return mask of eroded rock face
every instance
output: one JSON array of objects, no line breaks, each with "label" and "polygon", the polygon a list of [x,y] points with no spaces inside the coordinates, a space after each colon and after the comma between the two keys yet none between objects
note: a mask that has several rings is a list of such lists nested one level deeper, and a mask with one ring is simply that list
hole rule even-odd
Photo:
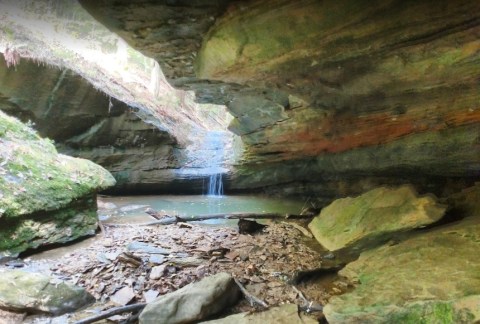
[{"label": "eroded rock face", "polygon": [[226,273],[221,273],[205,278],[199,282],[188,285],[172,293],[159,297],[153,302],[148,304],[142,312],[140,316],[140,323],[189,323],[204,320],[210,316],[220,312],[235,303],[239,297],[239,289],[231,276]]},{"label": "eroded rock face", "polygon": [[414,189],[408,185],[397,188],[391,188],[381,187],[354,198],[347,198],[339,199],[321,210],[320,215],[314,218],[308,226],[319,243],[329,250],[334,251],[344,248],[352,248],[356,249],[364,247],[377,245],[391,238],[396,234],[428,225],[437,221],[444,215],[446,207],[437,203],[433,196],[418,197]]},{"label": "eroded rock face", "polygon": [[[480,139],[480,116],[478,107],[479,41],[478,3],[470,1],[425,1],[407,4],[403,1],[348,1],[340,3],[333,1],[251,1],[200,5],[183,1],[143,2],[138,6],[130,6],[124,2],[103,0],[92,12],[136,48],[158,59],[162,69],[166,70],[168,79],[175,86],[196,91],[199,101],[225,103],[235,117],[229,129],[241,135],[247,147],[243,160],[231,177],[230,190],[262,189],[283,194],[314,194],[329,199],[341,196],[358,194],[382,184],[414,183],[423,192],[441,192],[446,183],[462,186],[479,178],[477,145]],[[184,37],[171,26],[177,24],[179,31],[187,30],[202,21],[203,42],[199,51],[196,42],[202,37],[197,33],[191,37]],[[198,13],[203,10],[204,18],[189,22],[187,16],[190,11]],[[173,53],[182,53],[182,59],[175,63]],[[196,74],[192,74],[191,65],[196,65]],[[213,24],[204,23],[209,16]]]},{"label": "eroded rock face", "polygon": [[85,289],[64,283],[44,275],[36,273],[31,273],[15,270],[3,270],[0,274],[0,308],[11,311],[33,313],[47,313],[53,315],[60,315],[65,313],[72,312],[95,301],[95,300]]},{"label": "eroded rock face", "polygon": [[27,122],[32,122],[40,135],[54,140],[56,146],[62,153],[91,160],[109,170],[117,181],[116,187],[110,190],[118,192],[137,192],[145,191],[165,192],[180,191],[201,193],[202,177],[193,178],[176,172],[182,165],[189,162],[184,150],[169,133],[159,130],[151,116],[144,116],[146,121],[142,120],[137,114],[143,115],[140,111],[105,95],[79,76],[70,71],[53,68],[26,61],[14,68],[7,68],[0,58],[0,109]]},{"label": "eroded rock face", "polygon": [[92,235],[97,226],[96,203],[95,195],[97,191],[106,189],[114,185],[115,181],[108,171],[92,162],[59,154],[51,142],[40,138],[34,131],[15,119],[0,112],[0,157],[2,162],[0,166],[0,256],[14,255],[27,249],[49,244],[70,241],[85,235]]},{"label": "eroded rock face", "polygon": [[358,284],[353,291],[337,297],[333,297],[324,309],[324,313],[329,323],[361,322],[366,323],[390,323],[399,322],[418,323],[423,322],[472,323],[480,319],[480,280],[478,276],[480,264],[476,256],[480,247],[480,218],[477,211],[477,216],[468,218],[459,223],[446,226],[417,235],[396,245],[385,246],[362,253],[359,259],[347,265],[339,274]]}]

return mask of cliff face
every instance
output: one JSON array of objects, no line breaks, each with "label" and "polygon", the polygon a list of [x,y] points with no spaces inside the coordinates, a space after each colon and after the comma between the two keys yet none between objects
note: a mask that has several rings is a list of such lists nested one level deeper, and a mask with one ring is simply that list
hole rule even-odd
[{"label": "cliff face", "polygon": [[207,156],[217,153],[217,147],[206,147],[198,154],[190,153],[191,147],[179,144],[172,134],[161,130],[149,122],[152,117],[137,108],[131,107],[97,90],[88,82],[73,72],[26,61],[13,68],[7,68],[4,61],[0,58],[0,110],[19,118],[25,123],[30,122],[40,135],[52,139],[60,152],[73,156],[91,160],[109,170],[118,182],[111,192],[150,192],[165,193],[178,192],[201,193],[205,177],[209,175],[209,170],[204,170],[206,162],[193,159],[200,154]]},{"label": "cliff face", "polygon": [[[178,104],[183,95],[168,87],[162,75],[176,88],[195,91],[198,102],[225,104],[234,118],[228,129],[241,136],[246,148],[243,157],[231,171],[227,187],[231,190],[262,190],[287,194],[320,195],[330,199],[337,196],[356,194],[381,184],[413,183],[422,191],[442,192],[445,186],[463,186],[479,178],[480,109],[479,102],[480,49],[479,4],[471,1],[352,1],[243,1],[137,1],[134,5],[126,1],[80,1],[96,19],[127,41],[130,46],[157,60],[162,70],[151,69],[163,84],[154,95],[146,89],[149,61],[127,47],[127,57],[139,66],[127,70],[142,79],[142,86],[116,77],[115,71],[99,66],[95,75],[86,74],[87,79],[120,98],[125,95],[130,106],[138,107],[156,127],[144,124],[129,112],[128,106],[81,86],[66,72],[59,71],[44,73],[45,68],[17,66],[18,74],[2,68],[3,108],[34,121],[42,133],[65,145],[67,151],[96,160],[117,175],[119,187],[127,190],[168,188],[167,183],[183,183],[205,168],[206,136],[199,126],[205,120],[198,111]],[[97,22],[83,12],[80,20],[62,11],[60,19],[66,19],[69,32],[83,31],[94,38],[96,27],[84,30],[80,26],[96,26]],[[60,61],[78,71],[82,70],[73,56],[62,52],[50,62]],[[181,137],[183,143],[197,143],[188,149],[188,153],[202,153],[188,157],[175,143]],[[36,42],[26,50],[19,47],[20,54],[39,52],[40,43]],[[159,91],[175,94],[175,100],[162,100]],[[102,26],[101,45],[112,38]],[[37,92],[39,84],[45,85],[45,93]],[[167,127],[159,131],[162,121]],[[84,9],[74,5],[75,12]],[[139,154],[148,157],[139,161]]]},{"label": "cliff face", "polygon": [[157,59],[170,82],[177,87],[195,90],[199,101],[225,104],[235,118],[229,129],[240,135],[247,148],[243,160],[234,173],[230,185],[231,189],[279,188],[283,192],[309,193],[314,192],[330,196],[358,193],[378,184],[412,182],[422,189],[440,192],[444,184],[469,182],[479,177],[480,141],[479,77],[480,73],[480,4],[470,1],[342,1],[262,1],[230,2],[140,1],[135,6],[122,2],[105,0],[93,7],[86,6],[97,18],[139,50]]}]

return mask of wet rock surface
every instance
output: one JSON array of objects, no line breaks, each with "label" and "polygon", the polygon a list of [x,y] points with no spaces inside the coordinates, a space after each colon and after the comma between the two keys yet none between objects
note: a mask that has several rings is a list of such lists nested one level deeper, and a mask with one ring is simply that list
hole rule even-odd
[{"label": "wet rock surface", "polygon": [[357,197],[339,199],[322,209],[321,213],[312,220],[309,227],[315,237],[323,246],[332,251],[344,248],[354,248],[358,249],[368,246],[375,246],[392,238],[397,234],[428,225],[441,219],[445,212],[446,206],[439,204],[434,196],[427,196],[419,197],[413,188],[408,185],[396,188],[381,187],[367,192]]},{"label": "wet rock surface", "polygon": [[94,298],[82,288],[71,285],[42,274],[25,272],[18,270],[10,270],[0,269],[0,308],[10,311],[29,313],[47,313],[51,315],[60,315],[66,313],[75,311],[94,302]]}]

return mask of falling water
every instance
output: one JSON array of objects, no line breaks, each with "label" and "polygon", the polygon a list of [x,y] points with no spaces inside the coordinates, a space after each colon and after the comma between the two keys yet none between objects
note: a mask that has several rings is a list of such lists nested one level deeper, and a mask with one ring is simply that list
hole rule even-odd
[{"label": "falling water", "polygon": [[209,180],[207,195],[210,196],[222,196],[223,194],[223,184],[222,173],[218,173],[210,175]]},{"label": "falling water", "polygon": [[223,195],[223,179],[222,175],[224,171],[222,167],[223,162],[224,158],[224,132],[218,131],[209,131],[205,137],[204,143],[205,147],[208,151],[207,153],[208,159],[206,160],[207,168],[208,182],[208,186],[206,189],[206,193],[208,196],[219,197]]}]

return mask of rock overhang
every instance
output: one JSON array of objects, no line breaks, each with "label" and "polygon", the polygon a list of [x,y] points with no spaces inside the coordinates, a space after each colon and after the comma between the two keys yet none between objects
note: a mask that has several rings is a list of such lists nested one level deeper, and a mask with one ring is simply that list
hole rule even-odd
[{"label": "rock overhang", "polygon": [[[318,181],[327,181],[338,195],[343,182],[358,183],[358,177],[374,175],[373,184],[396,182],[404,173],[415,182],[415,172],[420,172],[424,188],[429,179],[447,177],[463,181],[478,178],[478,158],[474,151],[480,118],[477,102],[478,52],[478,20],[475,16],[479,4],[466,1],[456,3],[427,1],[420,3],[348,1],[340,3],[329,1],[319,3],[310,1],[246,1],[233,3],[229,1],[139,1],[134,3],[105,0],[99,2],[81,1],[82,5],[99,21],[128,42],[132,47],[157,60],[168,82],[178,88],[196,92],[198,101],[227,105],[234,118],[229,129],[242,137],[246,150],[232,177],[231,189],[254,188],[266,187],[257,178],[262,178],[272,185],[305,184],[314,191]],[[265,179],[273,173],[280,174],[278,182]],[[292,167],[280,167],[274,172],[268,169],[286,163]],[[289,175],[282,175],[282,169],[289,169]],[[255,180],[248,175],[256,171]]]}]

